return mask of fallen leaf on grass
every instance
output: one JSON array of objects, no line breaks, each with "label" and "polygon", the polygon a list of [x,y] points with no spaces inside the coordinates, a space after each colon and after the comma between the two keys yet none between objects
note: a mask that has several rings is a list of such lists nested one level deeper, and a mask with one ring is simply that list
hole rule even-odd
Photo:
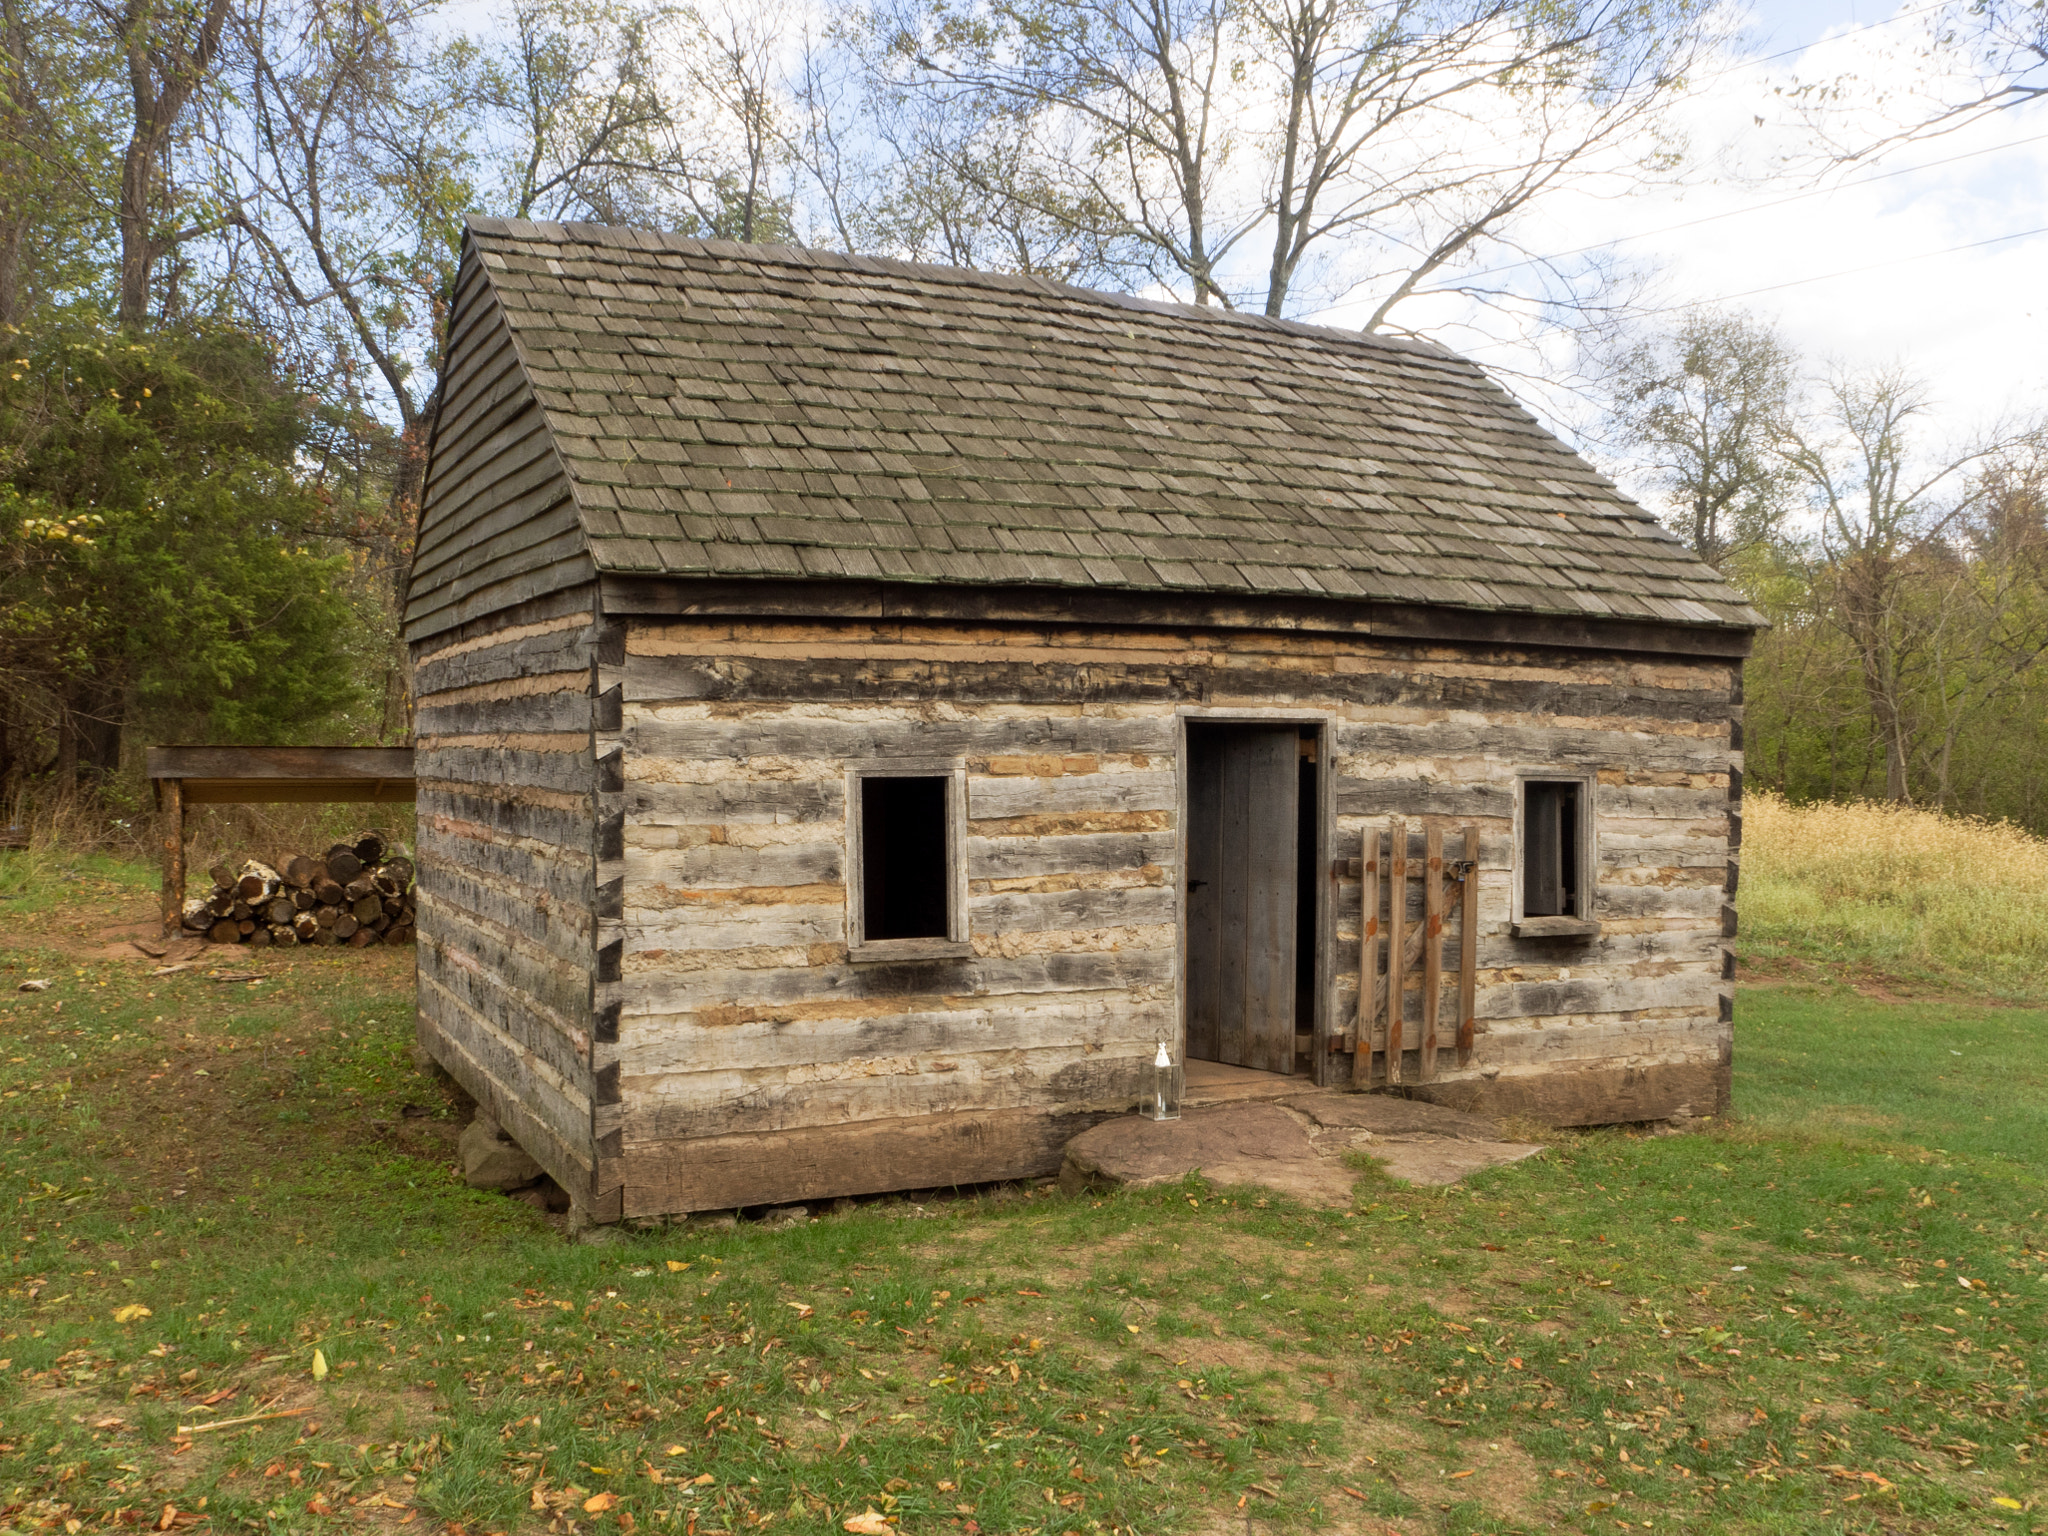
[{"label": "fallen leaf on grass", "polygon": [[318,1515],[325,1516],[333,1514],[333,1508],[324,1494],[316,1494],[307,1502],[306,1507],[309,1512]]},{"label": "fallen leaf on grass", "polygon": [[891,1528],[884,1517],[878,1512],[870,1509],[860,1514],[846,1519],[843,1523],[843,1529],[855,1536],[890,1536]]},{"label": "fallen leaf on grass", "polygon": [[121,1324],[131,1323],[153,1315],[149,1307],[139,1304],[128,1304],[115,1309],[112,1314],[114,1321]]},{"label": "fallen leaf on grass", "polygon": [[1449,1480],[1455,1480],[1469,1477],[1473,1475],[1476,1469],[1466,1469],[1448,1474]]},{"label": "fallen leaf on grass", "polygon": [[2021,1501],[2003,1496],[1996,1496],[1991,1501],[1994,1505],[2003,1508],[2022,1511],[2025,1507]]},{"label": "fallen leaf on grass", "polygon": [[813,1315],[815,1309],[810,1304],[798,1302],[785,1302],[784,1304],[798,1312],[799,1320],[806,1319]]},{"label": "fallen leaf on grass", "polygon": [[323,1352],[317,1348],[313,1351],[311,1373],[315,1380],[324,1379],[328,1373],[328,1365]]},{"label": "fallen leaf on grass", "polygon": [[168,1530],[175,1521],[177,1513],[175,1506],[167,1503],[163,1508],[161,1516],[157,1523],[157,1530]]},{"label": "fallen leaf on grass", "polygon": [[605,1491],[593,1495],[584,1501],[582,1507],[586,1513],[597,1514],[614,1508],[619,1502],[619,1496],[609,1491]]},{"label": "fallen leaf on grass", "polygon": [[671,1260],[666,1261],[668,1271],[675,1273],[681,1273],[691,1268],[691,1262]]},{"label": "fallen leaf on grass", "polygon": [[1340,1486],[1340,1491],[1353,1498],[1363,1502],[1368,1500],[1368,1496],[1362,1492],[1348,1486]]}]

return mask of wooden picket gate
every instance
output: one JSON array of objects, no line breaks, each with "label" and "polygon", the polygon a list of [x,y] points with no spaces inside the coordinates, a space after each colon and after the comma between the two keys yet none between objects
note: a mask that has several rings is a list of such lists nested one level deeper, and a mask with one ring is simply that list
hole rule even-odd
[{"label": "wooden picket gate", "polygon": [[[1384,828],[1373,824],[1363,832],[1363,896],[1359,1020],[1353,1035],[1353,1084],[1359,1087],[1431,1080],[1436,1076],[1443,983],[1442,962],[1447,911],[1456,913],[1459,941],[1454,1041],[1458,1066],[1470,1065],[1474,1043],[1478,914],[1478,830],[1469,823],[1461,828],[1463,859],[1445,864],[1443,827],[1433,823],[1425,826],[1423,859],[1411,861],[1406,821],[1393,817]],[[1422,883],[1421,922],[1411,925],[1407,909],[1411,867]],[[1406,1001],[1419,968],[1420,999],[1415,1038],[1411,1039]],[[1419,1074],[1403,1078],[1403,1052],[1419,1047]]]}]

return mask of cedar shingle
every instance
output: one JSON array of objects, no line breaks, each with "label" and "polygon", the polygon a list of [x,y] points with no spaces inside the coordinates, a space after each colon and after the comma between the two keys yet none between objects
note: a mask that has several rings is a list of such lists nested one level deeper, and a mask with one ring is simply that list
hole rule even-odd
[{"label": "cedar shingle", "polygon": [[1332,595],[1472,608],[1620,615],[1744,629],[1760,621],[1737,594],[1471,364],[1431,346],[1081,290],[1046,281],[592,226],[475,219],[469,230],[476,263],[460,292],[488,283],[505,315],[571,483],[598,570]]}]

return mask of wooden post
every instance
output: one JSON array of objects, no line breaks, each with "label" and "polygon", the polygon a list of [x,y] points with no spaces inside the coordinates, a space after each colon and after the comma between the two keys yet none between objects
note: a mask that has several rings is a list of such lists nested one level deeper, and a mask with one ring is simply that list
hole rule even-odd
[{"label": "wooden post", "polygon": [[1429,1081],[1435,1078],[1442,979],[1441,968],[1444,904],[1443,877],[1443,837],[1441,825],[1431,824],[1425,829],[1424,920],[1423,943],[1423,983],[1419,1080]]},{"label": "wooden post", "polygon": [[185,812],[182,780],[174,778],[158,780],[164,825],[161,907],[163,930],[166,938],[175,936],[182,930],[182,914],[186,881],[185,852]]},{"label": "wooden post", "polygon": [[1378,997],[1380,926],[1380,828],[1373,822],[1363,832],[1361,943],[1358,1017],[1352,1077],[1354,1086],[1366,1086],[1371,1080],[1374,1043],[1380,1010]]},{"label": "wooden post", "polygon": [[1405,912],[1407,884],[1407,837],[1405,823],[1400,817],[1390,819],[1390,856],[1391,872],[1388,926],[1386,1072],[1386,1081],[1390,1086],[1401,1081],[1407,963],[1406,954]]},{"label": "wooden post", "polygon": [[1461,1068],[1469,1066],[1473,1055],[1476,1030],[1476,945],[1479,916],[1478,885],[1478,829],[1469,823],[1464,830],[1464,875],[1460,918],[1461,936],[1458,990],[1457,1062]]}]

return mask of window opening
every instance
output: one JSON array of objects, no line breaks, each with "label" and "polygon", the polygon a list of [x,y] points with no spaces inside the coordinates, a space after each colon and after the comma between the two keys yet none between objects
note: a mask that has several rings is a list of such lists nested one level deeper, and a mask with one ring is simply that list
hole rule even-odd
[{"label": "window opening", "polygon": [[1580,865],[1583,784],[1577,781],[1530,781],[1523,783],[1523,914],[1527,917],[1581,917],[1585,916]]},{"label": "window opening", "polygon": [[860,779],[862,939],[869,942],[905,938],[948,938],[950,934],[947,804],[948,780],[944,777],[873,776]]}]

